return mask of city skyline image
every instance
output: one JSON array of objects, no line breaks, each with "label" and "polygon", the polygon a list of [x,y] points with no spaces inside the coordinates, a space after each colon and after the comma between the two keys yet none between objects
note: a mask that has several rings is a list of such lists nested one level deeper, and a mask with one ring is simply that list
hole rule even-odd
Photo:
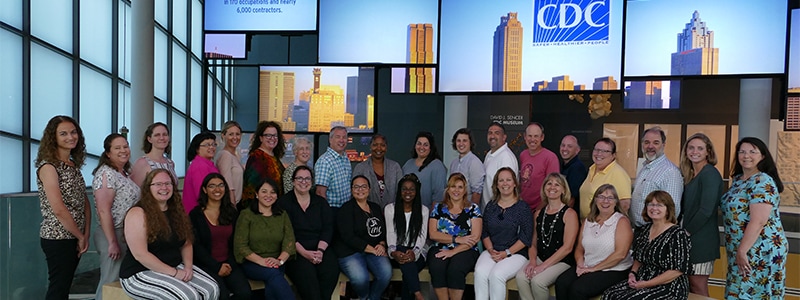
[{"label": "city skyline image", "polygon": [[346,126],[350,132],[371,132],[374,125],[374,69],[370,67],[267,67],[261,66],[259,73],[259,119],[280,122],[284,131],[311,132],[328,132],[332,126]]},{"label": "city skyline image", "polygon": [[[408,56],[407,63],[412,64],[434,64],[435,54],[433,51],[434,37],[434,28],[432,24],[428,23],[420,24],[408,24],[408,35],[407,42]],[[410,93],[434,93],[434,78],[432,68],[408,68],[405,81],[405,92]]]},{"label": "city skyline image", "polygon": [[792,22],[790,30],[790,39],[788,71],[788,84],[789,92],[794,93],[800,93],[800,8],[792,9],[791,16]]},{"label": "city skyline image", "polygon": [[[340,0],[336,1],[320,1],[318,45],[319,53],[318,58],[319,63],[388,63],[405,64],[408,60],[408,25],[413,24],[434,24],[433,32],[437,32],[435,27],[439,20],[439,5],[437,0],[377,1],[363,0]],[[436,63],[437,42],[434,38],[431,48],[433,63]]]},{"label": "city skyline image", "polygon": [[679,81],[628,81],[624,82],[625,88],[624,87],[623,109],[669,109],[678,108],[679,102],[679,96],[680,86]]},{"label": "city skyline image", "polygon": [[[584,89],[593,90],[595,86],[618,90],[620,85],[594,85],[599,78],[614,78],[607,83],[615,83],[621,76],[622,21],[624,0],[543,0],[523,1],[507,0],[489,1],[467,0],[441,0],[439,92],[473,92],[546,90],[540,85],[546,81],[549,90],[560,87],[564,90]],[[507,38],[516,36],[518,30],[521,41]],[[519,42],[519,51],[515,48]],[[560,84],[557,78],[563,78]],[[517,88],[516,81],[521,82]]]},{"label": "city skyline image", "polygon": [[[628,0],[626,10],[626,35],[624,76],[652,76],[716,74],[756,74],[783,73],[785,66],[787,0],[766,0],[762,1],[742,0],[707,0],[703,1],[687,0]],[[686,66],[693,65],[693,71],[681,70],[680,65]],[[706,65],[701,67],[699,61],[705,61]],[[673,69],[673,60],[679,64]],[[698,66],[706,71],[697,72]],[[675,57],[672,53],[685,53]]]}]

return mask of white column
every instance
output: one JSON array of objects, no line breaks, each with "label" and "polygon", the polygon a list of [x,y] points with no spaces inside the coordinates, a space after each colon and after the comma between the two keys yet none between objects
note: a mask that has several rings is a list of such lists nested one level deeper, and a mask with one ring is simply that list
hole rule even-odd
[{"label": "white column", "polygon": [[770,139],[770,119],[772,88],[772,78],[753,78],[751,79],[743,79],[740,81],[739,118],[739,134],[737,141],[744,137],[757,137],[769,145]]},{"label": "white column", "polygon": [[452,160],[458,157],[458,153],[452,149],[452,136],[458,129],[467,127],[468,99],[468,96],[445,96],[444,122],[443,143],[442,153],[443,157],[443,162],[450,172],[449,165]]},{"label": "white column", "polygon": [[137,158],[142,155],[142,137],[146,128],[153,122],[154,78],[154,0],[134,0],[132,4],[132,20],[130,25],[132,26],[131,67],[131,117],[129,139],[132,158]]}]

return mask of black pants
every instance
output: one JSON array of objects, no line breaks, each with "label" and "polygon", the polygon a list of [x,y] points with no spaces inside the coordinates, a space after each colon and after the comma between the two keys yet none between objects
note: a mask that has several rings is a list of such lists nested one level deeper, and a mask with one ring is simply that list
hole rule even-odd
[{"label": "black pants", "polygon": [[466,276],[474,267],[479,255],[478,252],[470,249],[459,253],[445,260],[434,257],[440,250],[432,247],[428,254],[427,260],[431,277],[431,285],[435,288],[445,288],[464,290],[466,286]]},{"label": "black pants", "polygon": [[339,272],[339,265],[338,260],[332,249],[327,249],[323,254],[322,262],[318,264],[314,264],[298,254],[295,258],[286,262],[286,273],[290,279],[303,300],[329,300],[338,282]]},{"label": "black pants", "polygon": [[[426,263],[425,257],[421,256],[413,263],[399,264],[394,258],[390,261],[393,267],[401,270],[403,280],[402,284],[401,297],[404,300],[414,299],[413,293],[421,291],[419,277],[418,273],[425,267]],[[402,246],[397,246],[397,251],[404,252],[410,248]]]},{"label": "black pants", "polygon": [[[251,290],[248,279],[245,275],[240,265],[233,261],[230,260],[226,262],[231,265],[232,270],[228,276],[224,277],[219,276],[219,270],[215,270],[213,271],[204,269],[217,283],[220,289],[220,300],[226,300],[230,299],[239,300],[247,300],[251,299]],[[232,292],[233,296],[230,295]]]},{"label": "black pants", "polygon": [[618,271],[600,271],[584,274],[578,278],[576,271],[576,267],[572,267],[560,275],[555,282],[556,296],[557,300],[578,300],[587,299],[600,295],[608,288],[618,283],[627,279],[628,270]]},{"label": "black pants", "polygon": [[61,300],[68,299],[70,290],[76,269],[80,260],[77,249],[78,243],[78,239],[54,240],[45,239],[41,238],[40,244],[45,256],[48,269],[48,287],[45,300]]}]

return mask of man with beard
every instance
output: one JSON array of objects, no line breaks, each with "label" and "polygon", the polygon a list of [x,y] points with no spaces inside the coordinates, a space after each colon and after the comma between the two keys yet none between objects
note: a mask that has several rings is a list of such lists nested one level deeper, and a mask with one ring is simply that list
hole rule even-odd
[{"label": "man with beard", "polygon": [[[668,192],[673,199],[677,199],[675,202],[675,216],[680,215],[680,200],[682,196],[683,188],[683,182],[681,172],[672,162],[668,160],[664,153],[664,147],[666,136],[664,132],[661,128],[656,126],[645,130],[642,139],[641,143],[645,161],[638,173],[633,189],[628,216],[632,219],[634,227],[640,227],[646,224],[642,216],[642,211],[646,205],[645,199],[652,191],[661,190]],[[623,211],[627,209],[625,201],[620,201]]]}]

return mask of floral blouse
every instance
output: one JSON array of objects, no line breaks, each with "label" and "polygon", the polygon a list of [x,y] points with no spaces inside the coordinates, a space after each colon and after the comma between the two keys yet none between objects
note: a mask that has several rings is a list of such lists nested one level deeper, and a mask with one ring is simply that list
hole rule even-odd
[{"label": "floral blouse", "polygon": [[[430,219],[435,219],[437,223],[436,230],[443,233],[453,236],[469,236],[472,232],[472,219],[477,218],[482,218],[482,214],[478,205],[473,203],[469,207],[465,207],[459,215],[452,215],[447,206],[442,202],[438,202],[431,211]],[[434,247],[441,249],[454,249],[458,244],[450,243],[443,243],[435,242]],[[477,245],[471,248],[476,251],[478,251]]]},{"label": "floral blouse", "polygon": [[128,177],[107,165],[103,165],[97,169],[94,175],[92,186],[95,192],[103,187],[103,178],[106,182],[105,187],[109,189],[114,190],[115,194],[111,208],[111,212],[114,228],[122,228],[124,222],[124,218],[127,212],[132,206],[138,202],[140,195],[140,188]]}]

